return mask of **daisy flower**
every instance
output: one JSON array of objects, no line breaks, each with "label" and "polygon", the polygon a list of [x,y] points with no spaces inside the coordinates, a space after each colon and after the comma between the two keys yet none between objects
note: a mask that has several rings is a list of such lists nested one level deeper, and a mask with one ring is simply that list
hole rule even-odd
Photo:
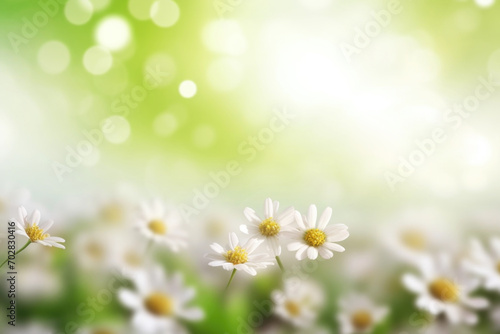
[{"label": "daisy flower", "polygon": [[250,238],[256,238],[265,240],[269,249],[273,252],[274,256],[279,256],[281,253],[281,247],[279,242],[280,232],[286,229],[286,226],[293,222],[294,216],[294,210],[292,206],[288,208],[280,214],[278,214],[279,205],[278,201],[272,201],[270,197],[265,200],[264,219],[261,219],[254,210],[248,207],[244,209],[244,215],[251,224],[252,225],[241,225],[240,230],[244,233],[250,235]]},{"label": "daisy flower", "polygon": [[324,305],[324,293],[318,285],[308,281],[303,281],[296,278],[292,278],[284,281],[284,291],[276,290],[271,293],[271,298],[275,305],[274,309],[274,313],[282,319],[287,322],[298,328],[308,328],[313,324],[317,317],[319,310]]},{"label": "daisy flower", "polygon": [[417,294],[416,306],[420,309],[425,310],[436,316],[442,314],[446,316],[450,323],[454,324],[463,323],[471,325],[475,324],[478,319],[477,315],[469,309],[485,309],[489,304],[487,300],[483,298],[471,296],[471,292],[477,288],[478,284],[477,280],[473,280],[466,276],[459,270],[453,268],[450,258],[446,255],[442,255],[435,260],[430,260],[423,263],[421,267],[422,277],[418,277],[412,274],[405,274],[403,277],[403,283],[407,289]]},{"label": "daisy flower", "polygon": [[361,333],[366,333],[371,332],[376,325],[387,315],[388,311],[387,307],[376,306],[369,298],[363,295],[355,295],[353,294],[340,300],[339,304],[341,311],[338,316],[339,323],[341,328],[340,333],[344,334]]},{"label": "daisy flower", "polygon": [[269,261],[268,255],[263,253],[257,254],[252,254],[256,249],[265,240],[259,239],[250,239],[244,244],[240,246],[238,236],[232,231],[229,235],[229,245],[225,248],[216,242],[210,245],[211,249],[216,253],[207,254],[206,257],[212,261],[207,264],[214,267],[220,266],[224,269],[232,272],[231,277],[227,285],[226,289],[228,288],[237,270],[243,270],[254,277],[257,273],[256,269],[263,269],[275,263]]},{"label": "daisy flower", "polygon": [[493,236],[490,241],[491,252],[487,252],[480,242],[477,240],[472,240],[471,244],[470,257],[469,259],[464,260],[464,265],[467,270],[484,279],[484,285],[486,289],[500,291],[500,239]]},{"label": "daisy flower", "polygon": [[174,211],[167,212],[163,204],[158,200],[154,200],[150,205],[146,204],[141,205],[140,210],[140,214],[137,226],[138,226],[140,232],[147,238],[157,243],[163,244],[170,248],[173,252],[177,252],[182,248],[187,248],[186,233],[180,228],[181,220],[180,216]]},{"label": "daisy flower", "polygon": [[286,234],[293,240],[287,247],[289,251],[296,251],[296,258],[301,261],[307,257],[312,260],[316,259],[320,255],[325,259],[333,258],[333,251],[342,252],[346,249],[335,242],[344,241],[349,235],[347,226],[343,224],[335,224],[327,227],[332,214],[332,210],[329,206],[325,209],[318,222],[316,222],[317,218],[317,209],[315,205],[310,205],[307,217],[302,215],[297,211],[295,211],[295,219],[299,226]]},{"label": "daisy flower", "polygon": [[178,319],[193,321],[201,320],[204,316],[203,312],[200,308],[188,306],[188,303],[195,297],[195,290],[184,286],[181,274],[175,274],[171,279],[167,279],[164,271],[159,267],[154,267],[152,270],[136,273],[132,278],[136,290],[122,289],[118,290],[118,298],[123,305],[133,311],[132,325],[142,333],[170,333],[174,334],[186,332],[182,325],[178,322]]},{"label": "daisy flower", "polygon": [[66,241],[62,238],[51,236],[46,232],[53,226],[53,221],[49,220],[42,223],[40,221],[41,215],[39,210],[35,210],[28,219],[28,214],[25,208],[21,206],[18,210],[19,216],[19,221],[15,221],[16,225],[16,234],[23,236],[29,239],[28,243],[36,243],[40,244],[44,246],[55,247],[65,249],[65,247],[59,243]]}]

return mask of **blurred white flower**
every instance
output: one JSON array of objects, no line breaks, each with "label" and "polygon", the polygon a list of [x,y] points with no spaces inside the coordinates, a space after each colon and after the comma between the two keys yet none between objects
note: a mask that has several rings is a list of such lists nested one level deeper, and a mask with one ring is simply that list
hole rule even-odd
[{"label": "blurred white flower", "polygon": [[284,281],[284,291],[276,290],[272,292],[271,297],[275,305],[274,311],[280,318],[296,327],[306,328],[314,324],[320,309],[324,303],[324,291],[315,283],[294,278],[291,278]]},{"label": "blurred white flower", "polygon": [[262,239],[250,239],[244,244],[240,246],[238,238],[235,233],[229,233],[229,245],[225,248],[216,242],[210,245],[211,249],[216,253],[207,254],[206,257],[210,259],[209,266],[222,266],[223,269],[230,271],[235,269],[238,270],[243,270],[251,275],[256,275],[257,273],[256,269],[263,269],[273,264],[267,254],[252,254],[263,241]]},{"label": "blurred white flower", "polygon": [[141,233],[147,238],[157,243],[164,244],[174,252],[178,252],[182,248],[186,248],[187,244],[186,240],[187,236],[185,231],[180,226],[182,222],[180,215],[175,210],[167,211],[160,200],[154,200],[151,205],[145,204],[141,205],[140,210],[140,214],[137,225]]},{"label": "blurred white flower", "polygon": [[453,242],[456,238],[453,234],[455,230],[442,228],[446,219],[440,211],[430,208],[419,209],[408,209],[400,212],[390,224],[384,228],[380,228],[380,239],[382,244],[393,254],[403,261],[416,266],[420,266],[422,261],[426,261],[430,254],[439,249],[446,247],[447,249],[454,248]]},{"label": "blurred white flower", "polygon": [[330,207],[326,207],[317,224],[317,209],[315,205],[310,205],[307,217],[301,215],[297,210],[294,217],[299,227],[286,232],[287,236],[291,237],[292,241],[287,247],[289,251],[296,251],[296,258],[301,261],[307,257],[312,260],[316,259],[320,255],[325,259],[333,258],[333,251],[342,252],[346,249],[335,242],[346,240],[349,234],[347,225],[341,224],[335,224],[327,227],[331,217],[332,211]]},{"label": "blurred white flower", "polygon": [[178,321],[179,319],[191,321],[196,321],[200,320],[204,317],[204,313],[199,307],[191,307],[187,305],[195,296],[195,290],[184,286],[182,276],[178,273],[174,275],[171,279],[167,279],[164,271],[159,267],[155,267],[150,270],[136,273],[132,278],[136,291],[121,288],[118,292],[118,297],[122,304],[133,311],[132,325],[142,333],[160,333],[165,334],[170,333],[174,334],[187,332]]},{"label": "blurred white flower", "polygon": [[143,242],[137,240],[134,234],[128,233],[123,233],[118,240],[114,240],[114,245],[111,257],[111,265],[118,270],[126,277],[130,277],[137,272],[144,270],[152,265],[152,261],[151,257],[146,256],[147,250],[147,245]]},{"label": "blurred white flower", "polygon": [[244,215],[252,225],[241,225],[240,230],[244,233],[250,235],[250,238],[262,238],[266,240],[268,248],[273,252],[274,256],[279,256],[281,253],[281,247],[279,240],[280,232],[284,231],[289,224],[294,220],[294,208],[290,207],[288,208],[280,214],[278,214],[279,205],[278,201],[272,201],[270,197],[265,200],[264,219],[259,218],[259,217],[254,210],[248,207],[244,209]]},{"label": "blurred white flower", "polygon": [[111,248],[111,243],[107,235],[100,230],[95,230],[79,233],[76,238],[73,249],[75,256],[78,265],[84,269],[100,270],[109,266],[110,262]]},{"label": "blurred white flower", "polygon": [[500,239],[493,236],[490,240],[491,252],[487,252],[480,242],[477,240],[471,240],[470,258],[464,260],[464,267],[471,272],[480,277],[484,280],[484,287],[489,290],[495,290],[500,292]]},{"label": "blurred white flower", "polygon": [[36,243],[40,244],[44,246],[55,247],[64,249],[66,248],[62,245],[58,243],[66,241],[62,238],[50,236],[47,232],[53,224],[53,220],[46,221],[39,224],[41,216],[40,211],[37,210],[36,209],[28,219],[28,214],[25,208],[21,206],[18,211],[19,211],[19,221],[15,221],[16,225],[16,234],[23,236],[29,239],[32,243]]},{"label": "blurred white flower", "polygon": [[478,319],[477,315],[469,309],[482,309],[488,307],[489,303],[486,299],[478,297],[472,297],[471,294],[478,286],[478,281],[466,276],[462,271],[457,269],[452,265],[450,257],[443,254],[436,259],[430,259],[422,263],[421,268],[422,278],[418,277],[412,274],[405,274],[403,277],[403,284],[411,291],[417,294],[416,307],[427,311],[434,315],[444,314],[450,323],[454,324],[463,323],[471,325],[476,323]]},{"label": "blurred white flower", "polygon": [[90,327],[91,326],[82,328],[75,333],[77,334],[120,334],[131,333],[131,332],[125,329],[124,326],[111,324],[109,325],[97,325]]},{"label": "blurred white flower", "polygon": [[376,305],[367,297],[363,295],[352,294],[344,298],[339,301],[340,311],[337,317],[340,323],[340,333],[344,334],[359,333],[366,333],[371,332],[376,325],[385,318],[388,312],[388,308]]}]

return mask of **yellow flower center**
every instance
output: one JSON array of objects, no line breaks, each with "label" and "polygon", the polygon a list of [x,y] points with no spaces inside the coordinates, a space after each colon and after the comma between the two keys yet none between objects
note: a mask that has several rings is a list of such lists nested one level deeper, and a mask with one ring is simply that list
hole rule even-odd
[{"label": "yellow flower center", "polygon": [[152,232],[159,235],[163,235],[166,233],[167,229],[166,225],[163,221],[159,220],[151,220],[153,221],[149,222],[148,227]]},{"label": "yellow flower center", "polygon": [[371,313],[365,310],[358,310],[351,315],[351,322],[353,326],[354,327],[358,330],[361,331],[365,330],[370,326],[372,325],[373,319]]},{"label": "yellow flower center", "polygon": [[88,255],[94,259],[97,260],[102,259],[104,256],[104,251],[103,246],[96,242],[90,242],[86,245],[85,249]]},{"label": "yellow flower center", "polygon": [[101,213],[102,218],[107,222],[116,223],[123,221],[124,216],[122,208],[119,204],[111,203],[102,208]]},{"label": "yellow flower center", "polygon": [[276,236],[280,231],[280,226],[279,224],[275,222],[273,218],[268,218],[266,219],[260,223],[259,228],[260,233],[265,236],[268,237]]},{"label": "yellow flower center", "polygon": [[426,239],[424,235],[419,231],[414,230],[410,230],[402,233],[401,238],[402,241],[404,245],[405,245],[411,249],[418,251],[423,251],[426,247]]},{"label": "yellow flower center", "polygon": [[318,247],[324,244],[326,240],[326,235],[323,231],[316,228],[317,229],[310,229],[306,231],[304,235],[304,239],[308,245],[314,247]]},{"label": "yellow flower center", "polygon": [[131,251],[129,252],[127,252],[124,257],[126,263],[131,266],[134,267],[138,267],[142,264],[142,260],[140,256],[136,253]]},{"label": "yellow flower center", "polygon": [[298,303],[291,301],[286,301],[284,306],[287,311],[291,316],[296,317],[300,315],[300,307]]},{"label": "yellow flower center", "polygon": [[171,299],[166,295],[162,293],[156,292],[148,296],[145,300],[145,306],[148,311],[153,314],[157,316],[168,316],[172,314],[173,308],[173,304]]},{"label": "yellow flower center", "polygon": [[239,246],[236,246],[234,250],[229,250],[225,255],[226,261],[234,264],[234,265],[247,263],[246,262],[248,261],[248,256],[247,251]]},{"label": "yellow flower center", "polygon": [[39,228],[38,225],[32,225],[25,229],[25,231],[26,233],[32,242],[38,241],[39,240],[43,240],[48,237],[50,236],[50,235],[46,233],[44,234],[42,229]]},{"label": "yellow flower center", "polygon": [[444,278],[438,278],[429,284],[429,291],[433,297],[443,302],[447,302],[452,303],[457,302],[459,298],[459,287],[452,281],[448,279]]}]

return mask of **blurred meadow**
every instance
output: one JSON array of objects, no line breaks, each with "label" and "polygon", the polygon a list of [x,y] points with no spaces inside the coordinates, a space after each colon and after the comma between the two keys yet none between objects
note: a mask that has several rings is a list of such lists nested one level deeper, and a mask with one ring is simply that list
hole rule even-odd
[{"label": "blurred meadow", "polygon": [[[493,0],[291,0],[287,1],[237,0],[1,0],[0,5],[0,157],[0,253],[5,260],[14,238],[16,250],[29,245],[15,256],[15,297],[10,296],[9,264],[1,267],[0,301],[4,314],[0,323],[0,333],[232,333],[392,333],[500,333],[500,153],[500,93],[500,5]],[[9,321],[11,301],[16,305],[15,327]]]}]

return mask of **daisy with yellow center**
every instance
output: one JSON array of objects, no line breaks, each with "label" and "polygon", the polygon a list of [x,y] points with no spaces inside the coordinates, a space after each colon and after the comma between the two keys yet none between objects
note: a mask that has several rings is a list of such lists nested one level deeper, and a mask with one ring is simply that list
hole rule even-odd
[{"label": "daisy with yellow center", "polygon": [[271,298],[274,304],[273,312],[284,321],[298,328],[309,328],[315,321],[321,308],[324,304],[324,293],[318,285],[310,281],[304,281],[297,278],[289,278],[284,281],[284,291],[276,290],[271,293]]},{"label": "daisy with yellow center", "polygon": [[257,274],[256,269],[263,269],[270,265],[273,265],[273,262],[269,262],[269,256],[266,254],[252,254],[263,241],[255,238],[249,239],[244,245],[239,245],[239,239],[235,233],[229,233],[229,245],[225,248],[216,242],[210,245],[211,249],[216,253],[207,254],[206,257],[212,261],[207,264],[214,267],[220,266],[224,269],[232,272],[229,282],[226,288],[229,286],[237,270],[242,270],[253,276]]},{"label": "daisy with yellow center", "polygon": [[368,333],[372,332],[375,326],[381,322],[386,316],[389,308],[375,305],[367,296],[359,294],[352,294],[339,300],[340,311],[337,317],[339,321],[341,334]]},{"label": "daisy with yellow center", "polygon": [[[31,243],[35,243],[50,247],[55,247],[65,249],[65,247],[59,243],[66,241],[64,239],[57,237],[51,236],[47,233],[53,224],[53,221],[47,221],[40,223],[41,213],[36,209],[28,219],[28,214],[25,208],[21,206],[18,210],[19,216],[19,221],[12,219],[16,225],[16,234],[26,237],[28,240],[24,246],[15,253],[18,254],[28,247]],[[1,268],[7,261],[6,259],[0,266]]]},{"label": "daisy with yellow center", "polygon": [[484,287],[489,290],[500,292],[500,238],[496,237],[491,237],[489,244],[489,249],[486,249],[480,241],[475,239],[471,241],[470,249],[468,258],[464,261],[464,265],[467,270],[481,278],[483,282]]},{"label": "daisy with yellow center", "polygon": [[297,210],[295,213],[295,221],[299,226],[286,234],[293,240],[287,247],[289,251],[296,251],[296,258],[301,261],[307,257],[314,261],[319,255],[325,259],[333,258],[333,251],[344,252],[345,248],[336,243],[345,240],[349,235],[347,226],[342,224],[338,224],[327,226],[330,220],[332,213],[332,209],[327,207],[317,222],[317,209],[315,205],[310,205],[307,217],[301,215]]},{"label": "daisy with yellow center", "polygon": [[187,236],[185,231],[181,227],[181,218],[179,214],[172,210],[168,212],[160,200],[154,200],[153,202],[141,205],[139,218],[137,226],[140,232],[148,239],[152,242],[164,245],[174,252],[177,252],[183,248],[187,248]]},{"label": "daisy with yellow center", "polygon": [[454,268],[449,257],[444,254],[435,259],[429,258],[421,264],[422,278],[411,274],[405,274],[403,277],[403,282],[407,289],[417,294],[416,306],[421,309],[427,311],[436,316],[442,314],[446,316],[450,323],[455,324],[463,323],[471,325],[475,324],[478,320],[477,315],[470,309],[482,309],[488,307],[488,301],[480,297],[472,297],[471,293],[478,288],[478,281],[469,277],[463,272],[462,268]]},{"label": "daisy with yellow center", "polygon": [[271,198],[267,198],[265,201],[264,212],[264,218],[262,219],[256,214],[255,210],[248,207],[244,209],[244,215],[250,223],[249,225],[241,225],[240,229],[243,233],[248,234],[250,238],[262,239],[266,241],[268,248],[276,258],[278,264],[282,270],[284,270],[279,257],[281,253],[280,237],[283,231],[288,230],[288,225],[294,221],[294,210],[291,206],[281,213],[278,213],[279,205],[278,201],[273,202]]},{"label": "daisy with yellow center", "polygon": [[123,305],[133,311],[132,325],[140,332],[163,333],[180,333],[186,331],[178,320],[198,321],[204,317],[204,313],[200,308],[187,306],[195,295],[193,288],[184,287],[182,276],[178,273],[168,280],[163,270],[159,267],[155,267],[147,271],[140,271],[131,277],[136,290],[122,289],[118,291],[118,298]]}]

